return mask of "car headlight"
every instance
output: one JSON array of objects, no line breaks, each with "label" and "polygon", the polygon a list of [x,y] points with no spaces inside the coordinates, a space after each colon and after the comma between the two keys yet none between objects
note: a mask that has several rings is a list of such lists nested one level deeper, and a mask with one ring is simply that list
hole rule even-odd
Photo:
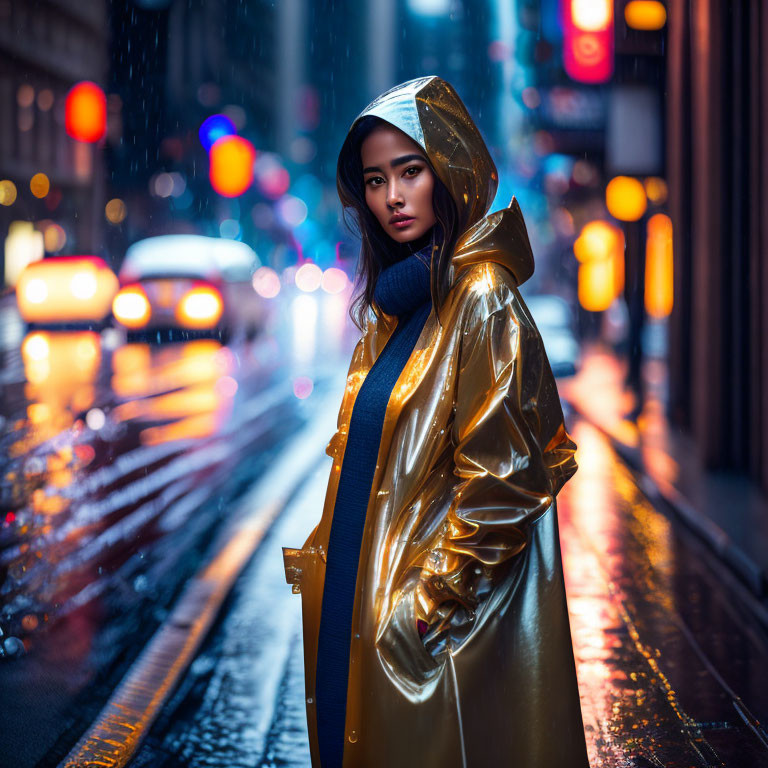
[{"label": "car headlight", "polygon": [[121,324],[129,328],[142,328],[147,324],[151,315],[151,307],[146,295],[140,285],[130,285],[120,290],[113,301],[113,315]]},{"label": "car headlight", "polygon": [[184,294],[176,309],[176,319],[183,326],[193,328],[210,328],[218,322],[223,312],[223,303],[220,293],[212,286],[196,286]]}]

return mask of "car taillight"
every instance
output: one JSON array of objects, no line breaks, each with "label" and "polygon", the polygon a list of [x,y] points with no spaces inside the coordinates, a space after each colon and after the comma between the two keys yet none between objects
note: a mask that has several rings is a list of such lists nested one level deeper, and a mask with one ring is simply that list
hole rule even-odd
[{"label": "car taillight", "polygon": [[176,318],[180,325],[190,328],[210,328],[218,322],[223,312],[223,303],[221,295],[217,289],[210,285],[202,285],[198,284],[184,294],[176,309]]},{"label": "car taillight", "polygon": [[150,304],[143,289],[140,285],[128,285],[119,291],[114,300],[112,307],[114,317],[123,325],[129,328],[142,328],[148,323],[151,313]]},{"label": "car taillight", "polygon": [[44,279],[38,278],[32,278],[24,282],[23,294],[26,301],[32,304],[39,304],[44,302],[48,296],[48,287]]}]

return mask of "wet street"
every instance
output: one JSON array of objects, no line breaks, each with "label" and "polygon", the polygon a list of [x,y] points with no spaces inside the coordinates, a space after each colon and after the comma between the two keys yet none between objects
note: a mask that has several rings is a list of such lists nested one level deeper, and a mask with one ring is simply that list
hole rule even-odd
[{"label": "wet street", "polygon": [[[746,768],[768,765],[768,743],[762,723],[768,708],[765,680],[768,667],[768,639],[765,628],[757,624],[701,545],[650,505],[629,470],[620,462],[601,433],[584,421],[575,421],[572,433],[579,445],[580,470],[560,495],[559,519],[574,647],[590,758],[593,768],[728,766]],[[329,463],[316,471],[285,510],[238,581],[225,612],[177,692],[153,728],[134,762],[140,766],[288,766],[306,768],[309,763],[303,696],[303,669],[299,599],[284,582],[280,545],[300,544],[318,519]]]},{"label": "wet street", "polygon": [[[215,534],[231,519],[238,500],[251,489],[286,443],[312,415],[337,368],[333,363],[344,340],[345,299],[337,296],[321,300],[301,296],[281,304],[280,333],[265,333],[250,342],[240,339],[225,347],[216,337],[169,343],[150,339],[128,342],[112,332],[24,330],[10,307],[0,314],[0,354],[2,358],[2,526],[0,530],[1,628],[4,636],[22,639],[28,652],[21,657],[0,659],[0,765],[17,767],[57,763],[88,725],[157,628],[204,557]],[[331,331],[315,339],[316,321]]]}]

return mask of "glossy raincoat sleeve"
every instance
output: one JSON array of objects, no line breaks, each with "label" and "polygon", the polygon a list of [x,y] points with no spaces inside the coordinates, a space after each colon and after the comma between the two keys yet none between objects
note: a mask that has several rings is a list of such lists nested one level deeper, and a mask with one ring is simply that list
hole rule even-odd
[{"label": "glossy raincoat sleeve", "polygon": [[431,608],[446,600],[457,600],[472,609],[478,601],[476,590],[482,577],[493,579],[493,568],[521,552],[528,541],[527,527],[549,508],[562,485],[576,471],[575,446],[565,429],[554,378],[549,367],[541,338],[516,290],[500,283],[481,293],[471,311],[463,336],[457,382],[455,414],[452,430],[454,484],[441,530],[423,563],[421,589],[427,591]]}]

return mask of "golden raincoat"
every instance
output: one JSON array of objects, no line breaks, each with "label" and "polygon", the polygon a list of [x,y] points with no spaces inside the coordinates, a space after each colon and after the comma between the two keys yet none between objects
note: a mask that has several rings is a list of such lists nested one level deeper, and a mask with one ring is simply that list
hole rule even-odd
[{"label": "golden raincoat", "polygon": [[[498,183],[496,168],[479,133],[454,89],[440,77],[425,77],[399,85],[374,100],[358,117],[374,114],[402,130],[422,147],[458,206],[463,233],[452,257],[452,287],[442,311],[442,328],[432,310],[388,401],[368,505],[358,566],[351,632],[343,768],[492,768],[588,768],[559,547],[555,495],[576,469],[574,444],[565,430],[557,391],[540,336],[517,287],[533,273],[533,259],[522,214],[514,197],[508,208],[486,215]],[[302,599],[307,719],[313,768],[320,768],[315,703],[316,662],[328,542],[351,415],[358,389],[398,322],[397,318],[377,311],[354,349],[338,418],[338,428],[325,449],[333,461],[321,519],[300,550],[284,548],[286,578]],[[429,636],[420,637],[416,619],[423,615],[422,594],[432,595]]]}]

